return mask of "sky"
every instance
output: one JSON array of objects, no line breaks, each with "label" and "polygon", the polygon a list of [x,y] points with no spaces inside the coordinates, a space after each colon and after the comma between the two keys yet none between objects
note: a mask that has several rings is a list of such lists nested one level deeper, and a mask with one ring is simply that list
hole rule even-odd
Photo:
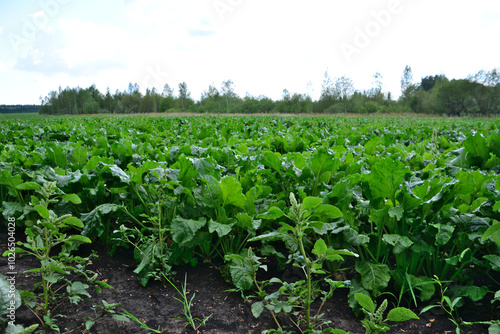
[{"label": "sky", "polygon": [[500,0],[463,1],[457,0],[176,0],[0,0],[0,104],[40,104],[40,98],[59,88],[76,87],[86,88],[94,84],[104,94],[109,87],[111,93],[127,90],[129,83],[137,83],[144,94],[147,87],[161,92],[166,84],[178,91],[178,84],[185,81],[193,99],[198,100],[211,84],[220,89],[223,81],[231,80],[238,95],[266,96],[276,100],[282,98],[284,88],[291,93],[309,94],[313,99],[319,98],[326,71],[333,80],[342,76],[350,77],[358,91],[373,88],[377,71],[382,77],[383,90],[396,98],[400,95],[401,76],[406,65],[411,66],[415,83],[427,75],[445,74],[449,79],[462,79],[483,69],[490,70],[500,66],[498,39],[500,31]]}]

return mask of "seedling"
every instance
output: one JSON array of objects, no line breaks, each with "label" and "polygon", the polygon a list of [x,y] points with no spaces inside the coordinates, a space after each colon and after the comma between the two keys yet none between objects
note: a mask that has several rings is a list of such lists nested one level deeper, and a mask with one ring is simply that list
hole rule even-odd
[{"label": "seedling", "polygon": [[[256,241],[270,239],[283,239],[292,252],[289,257],[294,266],[301,268],[306,276],[305,280],[290,284],[275,278],[269,282],[281,284],[281,288],[276,292],[267,296],[256,281],[259,296],[265,300],[251,309],[257,317],[264,307],[275,313],[284,312],[296,327],[303,333],[302,324],[306,331],[313,331],[317,326],[321,317],[320,311],[325,302],[337,287],[344,287],[343,282],[326,281],[330,284],[330,292],[324,293],[315,287],[313,274],[320,275],[326,274],[321,265],[326,260],[334,260],[343,261],[343,256],[356,256],[358,255],[347,250],[336,250],[328,247],[323,239],[317,238],[311,251],[306,250],[305,241],[309,234],[314,237],[314,228],[321,230],[323,222],[310,220],[314,218],[328,217],[335,219],[343,216],[339,209],[331,205],[321,204],[323,199],[315,197],[306,197],[300,205],[292,192],[289,195],[291,205],[287,214],[276,207],[272,207],[268,214],[260,215],[259,218],[275,219],[285,216],[294,222],[294,226],[281,222],[282,228],[278,231],[256,237],[249,241]],[[304,308],[306,312],[304,321],[294,321],[290,315],[295,308]],[[311,305],[319,294],[323,294],[322,303],[315,316],[311,316]],[[288,296],[285,304],[279,296]]]},{"label": "seedling", "polygon": [[[75,194],[61,194],[55,182],[45,183],[42,187],[34,183],[30,185],[41,196],[37,197],[31,196],[31,203],[41,218],[30,228],[26,228],[27,242],[18,242],[15,252],[21,255],[33,255],[40,263],[40,267],[25,272],[41,276],[41,282],[35,284],[35,288],[41,285],[43,292],[38,296],[32,293],[31,297],[35,298],[36,302],[27,301],[26,304],[43,325],[47,334],[49,329],[59,331],[56,321],[57,314],[53,312],[67,300],[75,304],[79,303],[84,297],[91,297],[87,291],[90,286],[79,281],[72,281],[70,275],[84,276],[84,282],[91,284],[99,292],[102,287],[111,288],[107,283],[96,280],[97,274],[85,268],[91,259],[70,255],[71,249],[76,248],[79,244],[92,242],[89,238],[73,234],[67,234],[68,229],[83,229],[83,222],[69,214],[58,216],[48,207],[52,204],[58,203],[62,199],[78,205],[82,200]],[[53,249],[59,245],[63,246],[61,251],[58,255],[53,255]],[[42,317],[37,314],[39,310]]]}]

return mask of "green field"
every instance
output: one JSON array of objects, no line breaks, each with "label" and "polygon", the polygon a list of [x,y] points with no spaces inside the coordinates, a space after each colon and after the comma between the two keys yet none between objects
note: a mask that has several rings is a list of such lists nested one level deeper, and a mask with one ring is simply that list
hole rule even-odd
[{"label": "green field", "polygon": [[[456,301],[455,310],[470,302],[492,303],[498,315],[500,256],[500,121],[479,119],[421,119],[405,117],[285,117],[277,116],[79,117],[41,117],[26,115],[19,118],[2,115],[0,119],[0,197],[4,221],[16,221],[19,234],[26,228],[28,236],[42,239],[45,229],[58,228],[50,221],[67,214],[77,219],[63,230],[73,226],[83,238],[69,241],[70,249],[86,241],[105,244],[112,254],[122,247],[136,247],[137,277],[143,286],[159,275],[166,277],[177,267],[211,261],[224,264],[222,273],[238,289],[248,293],[256,289],[255,274],[261,271],[263,261],[271,261],[281,270],[292,263],[312,273],[316,281],[328,278],[345,280],[344,272],[355,272],[349,283],[349,298],[352,309],[359,311],[357,292],[375,298],[385,297],[394,306],[403,306],[416,310],[441,297],[438,281],[445,287],[447,297]],[[60,198],[58,202],[43,202],[43,185],[56,182],[52,196]],[[266,304],[278,313],[288,310],[279,308],[269,298],[252,307],[258,314]],[[297,217],[291,193],[302,207],[301,216]],[[295,311],[293,300],[286,299]],[[304,299],[320,298],[313,294]]]}]

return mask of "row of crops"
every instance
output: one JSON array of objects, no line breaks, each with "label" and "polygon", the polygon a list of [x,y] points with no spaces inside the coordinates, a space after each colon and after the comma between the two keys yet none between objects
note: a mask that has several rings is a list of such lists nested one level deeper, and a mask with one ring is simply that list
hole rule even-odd
[{"label": "row of crops", "polygon": [[43,184],[54,182],[63,200],[49,207],[51,216],[70,214],[83,222],[82,236],[105,244],[112,254],[122,247],[135,247],[138,280],[144,285],[160,271],[167,274],[178,266],[212,261],[226,264],[228,278],[240,291],[255,289],[253,277],[260,259],[271,261],[281,270],[289,263],[306,263],[293,237],[293,198],[303,205],[308,224],[298,237],[305,252],[315,254],[325,262],[317,274],[323,277],[344,277],[340,273],[349,269],[355,273],[349,285],[350,304],[355,309],[360,308],[354,295],[361,293],[375,298],[391,294],[390,303],[417,309],[441,295],[438,282],[445,284],[447,296],[458,301],[456,309],[468,301],[496,301],[500,267],[500,122],[485,120],[421,120],[402,118],[193,117],[91,117],[79,118],[8,119],[0,123],[0,198],[5,221],[14,217],[19,230],[35,225],[43,214],[32,201]]}]

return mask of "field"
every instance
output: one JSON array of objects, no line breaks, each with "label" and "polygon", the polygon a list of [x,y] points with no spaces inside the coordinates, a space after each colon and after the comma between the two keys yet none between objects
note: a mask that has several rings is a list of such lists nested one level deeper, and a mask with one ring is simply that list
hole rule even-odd
[{"label": "field", "polygon": [[[16,267],[16,288],[25,291],[15,295],[17,325],[39,324],[38,330],[68,332],[83,323],[91,333],[106,333],[110,326],[123,332],[140,333],[140,325],[169,333],[186,332],[225,333],[288,333],[342,333],[346,331],[377,333],[393,327],[390,332],[435,333],[459,330],[476,333],[499,333],[500,295],[500,121],[481,119],[423,119],[404,117],[178,116],[130,117],[96,116],[88,117],[7,117],[0,118],[0,195],[3,225],[0,243],[5,250],[1,272],[6,275]],[[2,279],[1,305],[8,305],[9,281]],[[1,306],[0,313],[7,325],[9,311]],[[122,305],[101,304],[101,299]]]}]

